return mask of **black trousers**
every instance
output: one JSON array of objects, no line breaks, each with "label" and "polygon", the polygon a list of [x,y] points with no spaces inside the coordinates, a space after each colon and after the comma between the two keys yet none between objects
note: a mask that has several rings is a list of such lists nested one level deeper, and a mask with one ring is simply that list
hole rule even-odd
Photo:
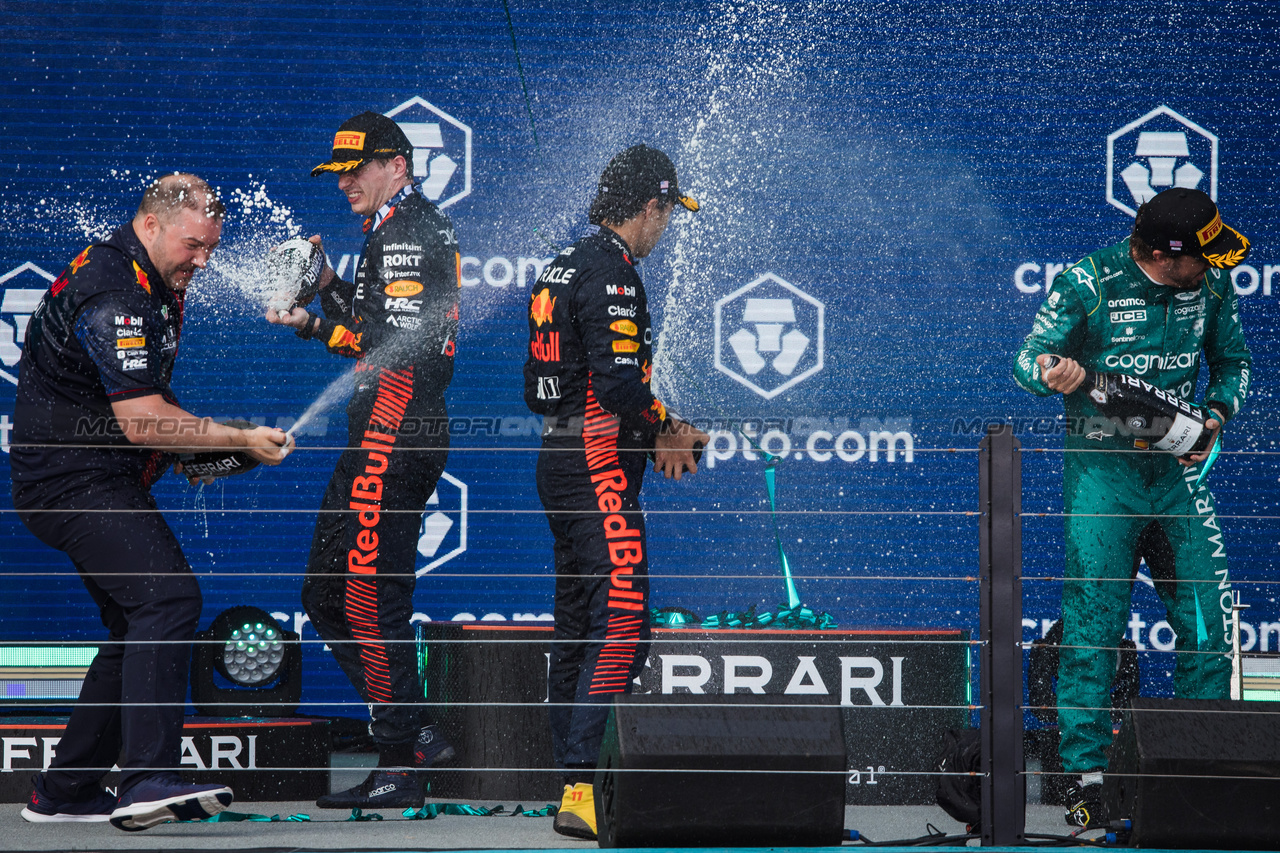
[{"label": "black trousers", "polygon": [[568,784],[591,781],[614,694],[629,692],[647,657],[651,633],[648,608],[649,585],[645,527],[638,496],[647,460],[643,452],[612,448],[566,449],[544,445],[537,464],[537,487],[554,540],[556,578],[553,641],[550,653],[548,694],[554,760]]},{"label": "black trousers", "polygon": [[42,541],[68,555],[97,606],[109,635],[92,662],[46,778],[46,787],[54,796],[75,800],[95,794],[106,771],[116,762],[121,767],[121,792],[159,771],[178,769],[192,642],[203,604],[199,587],[174,535],[148,492],[139,487],[125,484],[62,497],[57,505],[49,508],[40,499],[38,487],[15,489],[14,499],[21,521]]},{"label": "black trousers", "polygon": [[417,548],[422,516],[446,464],[448,443],[447,417],[442,400],[415,407],[403,373],[381,369],[375,387],[354,400],[348,411],[349,441],[326,489],[313,538],[301,599],[306,612],[361,698],[371,706],[371,733],[380,745],[402,744],[413,739],[429,718],[423,703],[412,623]]}]

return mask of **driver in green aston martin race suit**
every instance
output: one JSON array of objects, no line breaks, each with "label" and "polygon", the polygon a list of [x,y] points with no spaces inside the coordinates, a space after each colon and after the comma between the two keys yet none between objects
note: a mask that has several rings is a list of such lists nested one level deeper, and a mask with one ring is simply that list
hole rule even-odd
[{"label": "driver in green aston martin race suit", "polygon": [[[1157,195],[1139,210],[1130,239],[1087,256],[1057,276],[1014,363],[1015,378],[1024,389],[1041,396],[1062,392],[1068,425],[1064,470],[1066,579],[1062,603],[1064,634],[1057,681],[1063,770],[1080,777],[1071,793],[1067,822],[1090,827],[1104,823],[1099,796],[1111,737],[1110,692],[1116,655],[1097,651],[1117,648],[1129,619],[1131,582],[1139,559],[1145,558],[1176,635],[1175,692],[1182,698],[1227,698],[1229,693],[1232,595],[1223,540],[1209,488],[1195,485],[1207,451],[1185,460],[1148,446],[1150,440],[1099,414],[1088,395],[1074,392],[1083,381],[1084,369],[1134,375],[1190,401],[1194,396],[1203,353],[1210,375],[1203,403],[1215,415],[1208,425],[1215,430],[1238,412],[1247,394],[1251,359],[1241,327],[1229,269],[1244,260],[1249,242],[1221,222],[1215,205],[1205,193],[1175,188]],[[1062,362],[1048,370],[1048,353],[1062,356]]]}]

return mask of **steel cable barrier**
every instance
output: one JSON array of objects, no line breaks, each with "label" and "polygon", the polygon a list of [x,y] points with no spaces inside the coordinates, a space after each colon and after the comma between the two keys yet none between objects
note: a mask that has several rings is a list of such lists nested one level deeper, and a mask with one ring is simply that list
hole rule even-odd
[{"label": "steel cable barrier", "polygon": [[[972,448],[913,448],[946,460],[971,487],[923,510],[890,495],[819,494],[806,508],[780,464],[774,501],[763,475],[763,458],[730,507],[677,496],[651,477],[644,516],[654,563],[647,619],[652,627],[651,652],[630,690],[674,706],[719,698],[717,705],[753,707],[762,699],[842,707],[848,762],[837,772],[850,804],[933,803],[936,773],[933,767],[942,731],[967,726],[978,707],[972,694],[978,576],[974,560],[979,521]],[[174,504],[156,509],[179,531],[206,600],[194,646],[187,728],[177,769],[197,779],[227,778],[254,798],[300,791],[328,792],[330,765],[368,763],[372,748],[367,709],[328,653],[332,644],[316,636],[304,612],[279,609],[302,584],[304,552],[257,548],[250,563],[227,558],[228,546],[250,530],[309,533],[318,513],[271,486],[274,470],[264,466],[250,473],[189,487],[172,477]],[[414,639],[380,640],[375,645],[411,644],[417,654],[422,706],[454,744],[460,758],[430,780],[432,796],[478,799],[557,799],[561,785],[551,760],[547,679],[553,571],[547,550],[521,566],[501,544],[491,545],[483,572],[418,568]],[[0,675],[8,721],[6,770],[47,769],[58,740],[38,726],[59,727],[100,644],[78,581],[64,556],[47,550],[6,564],[5,580],[39,608],[57,602],[66,639],[10,635],[0,650]],[[425,512],[392,510],[421,516],[420,544],[438,530],[478,518],[543,520],[530,477],[504,505],[486,506],[471,495],[451,507],[434,494]],[[470,612],[461,588],[517,588],[532,607],[512,618]],[[451,472],[531,458],[535,447],[454,448]],[[302,444],[285,464],[326,472],[341,447]],[[726,524],[744,531],[755,553],[730,553],[715,546],[715,531]],[[692,539],[704,542],[695,565],[674,566],[665,543]],[[840,567],[831,571],[798,548],[815,529],[829,538],[822,547]],[[900,572],[901,553],[872,554],[871,549],[891,538],[911,551],[912,571]],[[49,510],[38,514],[126,514],[133,510]],[[925,610],[945,617],[927,628],[910,624]],[[25,797],[26,775],[13,773],[13,795]],[[715,476],[715,463],[704,464],[699,476]]]},{"label": "steel cable barrier", "polygon": [[[863,816],[909,815],[914,843],[1220,845],[1270,848],[1270,722],[1280,629],[1275,593],[1277,412],[1269,369],[1280,349],[1280,263],[1274,253],[1280,132],[1267,91],[1280,91],[1276,3],[1140,0],[1125,4],[878,2],[385,0],[367,9],[283,0],[220,4],[11,0],[0,14],[11,169],[0,170],[0,454],[0,546],[0,802],[29,802],[33,776],[73,750],[106,771],[120,750],[60,740],[73,707],[96,720],[148,706],[130,732],[167,732],[162,765],[190,783],[228,783],[240,802],[310,803],[364,784],[378,764],[414,768],[404,818],[462,815],[552,818],[589,776],[614,845],[729,844],[694,827],[712,808],[660,816],[664,797],[721,804],[758,846],[812,798],[832,825],[853,833]],[[298,446],[283,462],[199,485],[162,471],[150,493],[77,500],[73,442],[42,449],[35,473],[25,429],[49,412],[19,389],[56,291],[96,278],[154,180],[181,168],[207,179],[224,209],[219,240],[197,239],[192,285],[178,301],[140,261],[121,266],[131,297],[152,296],[168,313],[95,310],[99,373],[151,371],[158,345],[165,389],[196,415],[289,431]],[[668,482],[646,462],[641,502],[608,475],[548,523],[538,463],[584,450],[541,450],[548,401],[558,398],[571,272],[610,192],[609,163],[630,150],[672,210],[648,256],[624,240],[627,281],[607,284],[608,360],[707,436],[696,475]],[[1049,337],[1079,305],[1113,349],[1091,368],[1177,384],[1155,392],[1236,409],[1209,477],[1075,429],[1056,395],[1043,398],[1025,336]],[[310,340],[265,319],[306,300],[272,289],[289,256],[299,263],[295,292],[311,292],[327,265],[372,307],[381,330],[429,327],[423,269],[448,286],[438,339],[420,350],[448,410],[407,411],[405,371],[371,374],[358,329],[295,318]],[[1164,245],[1201,245],[1206,293],[1163,293],[1117,248],[1137,232],[1139,209],[1170,190],[1212,205],[1214,215]],[[584,644],[578,599],[556,610],[556,566],[574,521],[601,518],[592,544],[609,564],[598,591],[615,618]],[[47,542],[180,602],[181,622],[133,643],[105,586]],[[384,133],[416,182],[393,217],[351,188],[359,163]],[[348,434],[367,404],[398,423],[396,453],[421,463],[391,490],[386,435]],[[578,709],[602,751],[555,768],[566,711]],[[1217,398],[1223,351],[1242,360],[1241,328],[1252,354],[1253,387]],[[98,397],[74,437],[129,455]],[[444,250],[389,237],[415,205]],[[565,686],[578,648],[601,653],[582,700]],[[369,827],[376,809],[302,811]],[[356,385],[378,379],[385,391],[346,410]],[[1200,349],[1171,353],[1164,333],[1217,345]],[[338,586],[306,582],[309,561],[333,570]],[[369,457],[328,488],[354,445]],[[127,760],[105,783],[128,786],[140,768]],[[628,833],[684,821],[677,838]],[[842,839],[872,845],[894,839],[872,830]],[[116,678],[145,657],[148,678]],[[88,354],[69,383],[84,391]]]},{"label": "steel cable barrier", "polygon": [[[1277,528],[1273,497],[1248,486],[1274,475],[1275,453],[1255,450],[1224,450],[1207,478],[1199,476],[1206,464],[1171,467],[1148,450],[1102,451],[1021,447],[1026,490],[1021,515],[1025,562],[1020,578],[1028,603],[1020,625],[1026,682],[1020,703],[1026,724],[1024,744],[1028,799],[1077,809],[1072,834],[1139,846],[1274,847],[1279,827],[1269,803],[1280,777],[1275,739],[1277,627],[1266,619],[1275,604],[1274,562],[1267,544]],[[1102,492],[1082,493],[1082,470],[1105,468],[1113,478]],[[1066,567],[1030,544],[1065,536]],[[1164,478],[1125,484],[1118,466],[1127,471],[1165,471]],[[1058,494],[1065,477],[1070,513]],[[1044,601],[1062,601],[1061,607],[1044,608]],[[1216,483],[1226,486],[1217,496],[1209,488]]]},{"label": "steel cable barrier", "polygon": [[[1258,722],[1275,713],[1274,641],[1280,624],[1239,618],[1253,600],[1264,613],[1274,583],[1264,568],[1186,581],[1167,543],[1148,527],[1159,515],[1079,513],[1086,526],[1121,518],[1147,533],[1099,540],[1131,562],[1132,574],[1091,577],[1091,583],[1120,586],[1124,643],[1065,641],[1059,601],[1071,578],[1025,543],[1058,537],[1069,515],[1054,506],[1063,450],[1023,447],[1008,428],[994,427],[979,448],[913,448],[949,461],[959,484],[950,503],[915,509],[891,494],[817,496],[808,508],[791,508],[794,493],[770,487],[760,473],[774,460],[761,451],[757,484],[744,483],[735,506],[709,505],[653,488],[644,515],[653,556],[650,652],[629,690],[671,709],[827,704],[841,708],[844,764],[838,772],[788,769],[787,773],[838,774],[847,804],[927,804],[969,796],[978,816],[962,830],[924,837],[929,843],[968,833],[990,844],[1061,843],[1026,827],[1027,805],[1069,807],[1082,771],[1063,769],[1058,711],[1102,713],[1106,731],[1094,746],[1108,761],[1095,802],[1106,818],[1055,833],[1080,842],[1130,839],[1136,814],[1146,814],[1148,839],[1168,840],[1167,790],[1157,785],[1263,784],[1272,745]],[[248,799],[314,799],[376,759],[364,699],[355,694],[302,614],[262,609],[279,597],[254,595],[261,582],[301,587],[298,553],[256,553],[253,563],[224,570],[217,555],[246,526],[310,528],[316,509],[241,498],[234,489],[260,482],[273,502],[270,468],[198,487],[161,512],[183,533],[186,549],[208,548],[209,564],[196,570],[207,599],[236,605],[205,614],[197,634],[179,765],[168,767],[194,780],[227,780]],[[427,773],[426,792],[433,801],[556,800],[561,777],[552,760],[548,689],[552,628],[546,614],[508,620],[464,612],[441,622],[420,611],[414,639],[380,640],[372,645],[412,644],[421,706],[458,758]],[[47,768],[56,752],[58,731],[101,642],[85,619],[68,617],[65,640],[9,635],[0,650],[6,771]],[[554,572],[548,557],[518,568],[497,548],[483,573],[419,569],[415,606],[436,610],[457,586],[517,585],[549,603]],[[904,555],[888,553],[816,572],[786,552],[799,527],[814,524],[833,535],[831,554],[867,554],[890,525],[911,531],[914,572],[898,573]],[[1201,512],[1172,519],[1203,527],[1210,557],[1237,540],[1247,566],[1252,540],[1275,527],[1274,516],[1217,512],[1201,496]],[[33,608],[72,596],[78,581],[53,553],[6,566],[6,582],[22,586]],[[1063,656],[1074,649],[1104,663],[1108,704],[1064,706],[1058,698]],[[422,516],[421,535],[469,516],[541,517],[526,486],[524,500],[493,508],[472,500],[439,509],[436,495]],[[727,523],[754,531],[757,559],[722,552],[707,532]],[[457,470],[535,454],[535,448],[471,448],[456,447]],[[690,536],[707,542],[697,567],[662,565],[663,544]],[[1179,835],[1204,840],[1268,830],[1202,817]],[[1224,451],[1214,475],[1232,479],[1240,468],[1267,468],[1271,453]],[[1213,682],[1193,685],[1173,673],[1189,659],[1214,660]],[[303,445],[290,464],[323,469],[341,448]],[[724,774],[719,766],[616,768],[616,773]],[[1210,592],[1157,619],[1166,592],[1188,589]],[[901,619],[928,609],[947,616],[929,628],[903,628]],[[976,732],[980,744],[964,763],[962,746],[946,739],[965,730]],[[769,776],[769,755],[755,754],[736,770]],[[7,775],[10,799],[25,798],[27,776]],[[1194,642],[1178,646],[1174,624],[1190,624]],[[823,609],[849,599],[847,623]],[[1161,704],[1177,685],[1191,700]],[[1225,647],[1205,648],[1211,630]],[[1041,504],[1029,512],[1023,491]]]}]

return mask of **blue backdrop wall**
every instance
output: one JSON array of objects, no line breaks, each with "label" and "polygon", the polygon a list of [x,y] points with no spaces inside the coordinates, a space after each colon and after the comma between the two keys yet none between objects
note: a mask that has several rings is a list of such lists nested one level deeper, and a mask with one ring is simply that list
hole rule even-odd
[{"label": "blue backdrop wall", "polygon": [[[660,332],[654,382],[676,411],[719,428],[702,470],[689,482],[648,484],[654,604],[710,612],[774,607],[783,595],[760,458],[726,424],[740,420],[781,462],[778,524],[805,602],[851,628],[976,627],[977,445],[984,424],[1012,420],[1030,454],[1024,474],[1025,540],[1027,640],[1056,616],[1061,572],[1060,401],[1023,394],[1011,380],[1010,361],[1057,269],[1128,234],[1137,197],[1176,178],[1208,190],[1254,249],[1233,276],[1255,361],[1253,394],[1212,477],[1254,649],[1280,649],[1280,609],[1275,602],[1276,388],[1280,283],[1276,29],[1280,14],[1271,2],[803,2],[527,2],[422,3],[384,0],[337,11],[325,5],[265,0],[251,4],[6,2],[0,10],[5,159],[0,187],[0,435],[8,452],[18,360],[27,319],[47,284],[84,245],[127,219],[148,180],[171,169],[194,170],[219,188],[230,209],[221,249],[194,285],[175,388],[190,411],[289,426],[349,365],[261,321],[259,259],[279,239],[320,232],[338,271],[351,271],[363,238],[332,177],[309,178],[343,119],[367,108],[393,115],[413,135],[419,169],[460,234],[464,281],[458,369],[449,395],[455,449],[422,529],[416,609],[430,619],[548,620],[552,589],[550,541],[532,483],[538,426],[520,399],[527,302],[537,270],[582,227],[597,175],[614,152],[642,140],[668,151],[703,212],[679,216],[642,270]],[[313,640],[297,595],[316,508],[346,429],[340,401],[300,430],[301,451],[282,466],[194,490],[171,475],[155,491],[205,588],[205,624],[228,605],[255,602]],[[101,635],[96,612],[65,558],[31,538],[11,512],[7,466],[0,466],[0,641],[94,640]],[[307,648],[305,700],[310,708],[357,699],[317,643]],[[1139,582],[1132,631],[1143,648],[1172,646],[1157,598]],[[783,351],[743,313],[748,297],[790,301]],[[1186,142],[1168,172],[1139,141],[1153,130]],[[1166,691],[1168,655],[1143,661],[1148,690]]]}]

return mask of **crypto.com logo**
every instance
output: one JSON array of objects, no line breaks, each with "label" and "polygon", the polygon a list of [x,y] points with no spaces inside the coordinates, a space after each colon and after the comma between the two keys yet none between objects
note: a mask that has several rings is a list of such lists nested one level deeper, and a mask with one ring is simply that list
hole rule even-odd
[{"label": "crypto.com logo", "polygon": [[442,473],[436,489],[428,500],[420,528],[417,549],[419,555],[427,561],[416,569],[415,576],[419,577],[466,551],[467,544],[468,508],[468,487],[464,482],[446,473]]},{"label": "crypto.com logo", "polygon": [[1204,190],[1216,202],[1218,171],[1218,137],[1166,106],[1162,105],[1107,137],[1107,201],[1132,216],[1139,206],[1164,189],[1175,187]]},{"label": "crypto.com logo", "polygon": [[471,188],[472,129],[420,97],[415,97],[384,113],[389,117],[394,118],[413,146],[413,175],[422,182],[422,188],[427,197],[443,209],[470,194]]},{"label": "crypto.com logo", "polygon": [[775,275],[767,273],[715,303],[715,368],[769,400],[822,369],[824,354],[824,307],[821,302]]},{"label": "crypto.com logo", "polygon": [[17,384],[16,367],[21,356],[21,348],[30,318],[54,276],[33,263],[28,262],[0,276],[0,354],[0,377],[15,385]]}]

